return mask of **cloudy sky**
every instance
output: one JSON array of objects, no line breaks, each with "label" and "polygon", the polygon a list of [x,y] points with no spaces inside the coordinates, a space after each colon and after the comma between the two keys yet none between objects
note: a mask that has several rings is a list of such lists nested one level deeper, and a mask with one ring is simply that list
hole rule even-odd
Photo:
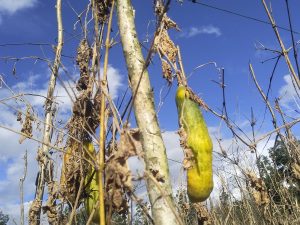
[{"label": "cloudy sky", "polygon": [[[197,94],[204,99],[206,103],[219,113],[222,107],[222,91],[217,83],[220,82],[220,75],[214,65],[225,70],[227,107],[230,118],[244,130],[246,135],[251,136],[250,120],[252,107],[256,121],[255,134],[259,137],[272,129],[271,119],[257,91],[248,71],[248,63],[252,62],[258,80],[263,90],[267,91],[271,74],[276,61],[272,58],[277,55],[269,51],[258,50],[257,46],[280,50],[271,25],[227,13],[231,11],[263,21],[269,21],[260,1],[240,1],[236,0],[220,1],[201,0],[201,2],[229,11],[225,12],[185,0],[182,2],[173,0],[170,7],[169,16],[177,22],[182,32],[171,31],[170,34],[176,44],[180,45],[185,71],[189,78],[189,84]],[[19,181],[24,169],[24,153],[28,151],[28,170],[24,188],[26,207],[33,198],[37,166],[35,159],[38,146],[36,142],[29,140],[20,145],[18,135],[1,127],[6,127],[20,132],[21,124],[16,120],[15,109],[26,111],[26,100],[34,107],[36,117],[43,122],[43,105],[49,77],[49,70],[46,62],[29,58],[35,56],[52,60],[54,56],[52,47],[57,41],[55,1],[29,0],[0,0],[0,110],[0,210],[11,215],[12,220],[19,221]],[[156,107],[161,104],[158,116],[163,135],[167,148],[173,184],[178,186],[181,182],[177,175],[182,171],[181,164],[174,161],[183,161],[176,130],[178,129],[177,114],[174,98],[176,84],[169,88],[162,78],[160,64],[156,56],[149,68],[150,79],[154,90]],[[62,61],[68,73],[60,70],[60,76],[69,91],[75,87],[74,82],[78,77],[78,71],[73,58],[82,35],[80,24],[76,23],[77,15],[85,8],[84,1],[63,0],[64,45]],[[274,75],[269,98],[274,106],[274,99],[280,97],[282,107],[291,119],[299,117],[300,103],[294,90],[287,66],[281,58]],[[127,73],[120,43],[111,48],[108,76],[111,93],[116,103],[127,87]],[[152,0],[133,0],[138,33],[145,55],[152,39],[155,27]],[[246,162],[250,163],[253,157],[245,146],[235,143],[230,132],[226,128],[224,123],[210,113],[203,112],[214,141],[214,152],[220,152],[216,138],[222,138],[222,144],[228,152],[235,152],[237,144],[243,146],[239,150],[243,155]],[[70,113],[72,100],[59,82],[55,92],[59,106],[56,121],[66,122]],[[273,14],[279,26],[289,28],[288,20],[284,1],[272,1]],[[294,31],[300,32],[299,1],[291,0],[290,5]],[[283,41],[288,49],[291,45],[290,32],[279,30]],[[214,171],[219,174],[224,172],[224,166],[215,154]],[[258,145],[259,153],[264,153],[272,144],[273,136],[269,142],[265,140]],[[34,125],[34,138],[41,139],[42,123]],[[116,20],[111,32],[116,41],[120,41]],[[21,98],[10,98],[21,93],[34,94],[39,96],[26,95]],[[194,68],[210,62],[215,62],[196,70]],[[15,57],[26,59],[17,61],[9,60]],[[300,36],[298,32],[294,39],[299,42]],[[296,125],[294,132],[300,131]],[[54,156],[59,161],[59,154]]]}]

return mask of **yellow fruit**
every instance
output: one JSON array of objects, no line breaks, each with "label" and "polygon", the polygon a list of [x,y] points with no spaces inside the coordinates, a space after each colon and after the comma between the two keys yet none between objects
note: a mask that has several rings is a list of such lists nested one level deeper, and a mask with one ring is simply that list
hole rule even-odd
[{"label": "yellow fruit", "polygon": [[[98,184],[99,179],[99,175],[93,168],[89,169],[87,174],[85,178],[86,191],[87,191],[88,196],[85,200],[85,207],[87,211],[87,215],[90,216],[96,204],[99,199],[99,188]],[[96,153],[92,142],[84,142],[83,146],[85,150],[95,157],[96,157]],[[91,220],[95,223],[99,223],[99,217],[100,219],[99,212],[99,207],[96,207],[93,216],[93,220]]]},{"label": "yellow fruit", "polygon": [[209,135],[207,127],[197,103],[189,98],[189,93],[184,86],[179,86],[177,90],[176,97],[176,101],[179,121],[185,131],[187,135],[186,146],[192,150],[194,157],[194,162],[191,168],[187,168],[187,190],[189,198],[191,202],[198,202],[205,201],[209,196],[213,188],[212,163],[212,148],[213,148],[211,139]]}]

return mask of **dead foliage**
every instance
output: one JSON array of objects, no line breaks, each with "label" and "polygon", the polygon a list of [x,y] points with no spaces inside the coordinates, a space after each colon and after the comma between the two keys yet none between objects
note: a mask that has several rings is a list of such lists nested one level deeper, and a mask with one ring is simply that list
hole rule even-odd
[{"label": "dead foliage", "polygon": [[22,116],[22,112],[18,111],[17,116],[17,121],[19,121],[22,125],[23,121]]},{"label": "dead foliage", "polygon": [[212,224],[212,219],[210,214],[206,206],[200,203],[193,203],[193,208],[195,209],[197,216],[198,220],[198,224],[204,224],[204,223],[208,224]]},{"label": "dead foliage", "polygon": [[[31,112],[31,107],[28,106],[27,109],[25,119],[22,125],[21,133],[23,134],[25,134],[20,137],[19,141],[20,145],[26,138],[34,136],[32,134],[32,127],[33,115],[32,117],[30,110]],[[17,121],[21,121],[22,119],[20,114],[18,113],[17,117]]]},{"label": "dead foliage", "polygon": [[300,181],[300,165],[296,163],[292,163],[292,165],[291,165],[293,177]]},{"label": "dead foliage", "polygon": [[86,39],[83,39],[79,44],[77,51],[77,55],[76,62],[79,67],[80,73],[80,77],[78,81],[76,86],[77,90],[86,90],[88,86],[89,82],[89,62],[91,58],[92,54],[92,49],[90,48]]},{"label": "dead foliage", "polygon": [[258,177],[252,172],[246,172],[246,176],[248,180],[248,185],[250,188],[250,192],[252,195],[257,205],[258,204],[260,206],[268,205],[270,202],[270,200],[267,188],[266,188],[265,184],[262,179]]},{"label": "dead foliage", "polygon": [[68,146],[67,152],[64,156],[60,182],[60,195],[63,200],[65,200],[72,205],[74,205],[79,188],[80,184],[81,176],[81,165],[82,147],[77,143],[73,143],[72,145]]},{"label": "dead foliage", "polygon": [[183,150],[184,156],[183,165],[184,169],[188,169],[192,167],[195,163],[194,156],[192,149],[187,145],[187,134],[185,130],[181,121],[179,121],[180,125],[178,132],[180,139],[180,145]]},{"label": "dead foliage", "polygon": [[161,60],[162,64],[162,68],[163,78],[167,80],[169,84],[171,84],[173,80],[172,71],[172,69],[170,65],[166,60],[163,59]]},{"label": "dead foliage", "polygon": [[69,203],[73,205],[75,201],[78,191],[82,177],[86,175],[89,167],[87,162],[83,159],[87,157],[83,148],[82,143],[85,141],[91,141],[90,133],[94,133],[96,129],[99,125],[99,121],[95,105],[85,93],[79,96],[73,106],[73,114],[67,126],[68,134],[73,138],[68,138],[65,149],[67,153],[64,155],[63,164],[60,183],[61,186],[60,193],[62,199],[66,199]]},{"label": "dead foliage", "polygon": [[51,182],[48,182],[48,199],[46,205],[42,207],[43,213],[47,213],[48,221],[50,225],[58,225],[58,214],[57,209],[56,200],[58,197],[58,186],[57,182],[53,181],[49,181]]},{"label": "dead foliage", "polygon": [[37,224],[37,221],[35,219],[36,214],[40,212],[40,209],[42,205],[42,201],[37,200],[39,199],[34,199],[34,200],[30,206],[29,215],[29,224],[33,225]]},{"label": "dead foliage", "polygon": [[126,211],[128,207],[127,203],[127,199],[125,193],[129,193],[133,191],[131,171],[129,169],[127,161],[129,157],[136,156],[141,149],[140,137],[140,133],[138,129],[126,129],[121,132],[120,139],[119,143],[115,145],[111,144],[111,154],[107,161],[105,170],[106,174],[106,186],[107,200],[109,205],[112,204],[113,209],[118,212],[122,212]]},{"label": "dead foliage", "polygon": [[160,34],[156,40],[157,41],[156,45],[160,55],[167,58],[170,62],[175,63],[177,58],[177,49],[174,43],[170,38],[168,33],[167,30],[163,29]]},{"label": "dead foliage", "polygon": [[97,11],[98,19],[99,19],[99,23],[106,23],[109,17],[110,9],[112,2],[111,4],[111,0],[95,0],[96,7]]}]

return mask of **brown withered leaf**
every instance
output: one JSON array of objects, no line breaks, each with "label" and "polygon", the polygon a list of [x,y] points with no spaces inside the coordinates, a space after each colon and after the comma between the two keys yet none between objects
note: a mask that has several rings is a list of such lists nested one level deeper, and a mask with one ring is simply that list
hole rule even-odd
[{"label": "brown withered leaf", "polygon": [[21,124],[23,122],[22,117],[22,113],[19,111],[18,110],[17,117],[17,122],[18,120]]},{"label": "brown withered leaf", "polygon": [[296,163],[292,163],[291,167],[292,169],[293,176],[297,179],[300,180],[300,165]]},{"label": "brown withered leaf", "polygon": [[138,155],[138,152],[141,151],[142,146],[140,140],[140,133],[138,129],[125,129],[121,132],[119,144],[115,145],[111,144],[111,154],[107,161],[105,170],[106,174],[106,191],[108,200],[117,211],[121,211],[126,209],[127,205],[126,197],[125,192],[131,192],[133,188],[132,181],[132,176],[127,161],[129,157]]},{"label": "brown withered leaf", "polygon": [[192,149],[187,146],[187,134],[183,127],[182,123],[180,121],[180,128],[177,133],[179,134],[180,140],[180,146],[182,147],[184,155],[183,165],[184,169],[188,169],[192,167],[195,163],[194,156]]},{"label": "brown withered leaf", "polygon": [[22,126],[21,133],[25,135],[21,135],[20,140],[19,138],[19,143],[22,144],[25,139],[29,137],[29,138],[33,136],[32,133],[32,124],[33,118],[30,112],[30,108],[28,105],[26,114],[25,119]]},{"label": "brown withered leaf", "polygon": [[123,195],[120,189],[116,190],[115,190],[113,194],[113,204],[118,208],[120,208],[122,205],[123,199]]},{"label": "brown withered leaf", "polygon": [[173,64],[174,62],[175,64],[178,52],[178,51],[174,43],[170,38],[167,31],[166,30],[162,30],[160,35],[157,39],[156,45],[158,46],[158,49],[161,55],[167,57]]},{"label": "brown withered leaf", "polygon": [[250,186],[252,195],[257,205],[264,206],[270,203],[270,200],[266,186],[262,179],[258,177],[252,172],[246,172],[246,177],[248,178],[249,186]]},{"label": "brown withered leaf", "polygon": [[200,203],[193,203],[193,206],[196,212],[198,218],[199,224],[204,224],[205,221],[205,224],[212,224],[212,219],[210,214],[206,206]]},{"label": "brown withered leaf", "polygon": [[174,21],[167,16],[165,14],[163,21],[165,28],[166,29],[174,28],[179,31],[180,31],[179,27],[178,26],[175,21]]},{"label": "brown withered leaf", "polygon": [[172,69],[168,62],[166,60],[162,59],[162,68],[163,78],[167,80],[169,84],[171,84],[173,80],[172,73]]},{"label": "brown withered leaf", "polygon": [[42,205],[42,201],[40,201],[36,199],[35,199],[30,206],[29,213],[29,224],[36,224],[36,219],[35,219],[37,214],[38,214],[40,209]]},{"label": "brown withered leaf", "polygon": [[118,152],[116,153],[116,157],[119,158],[124,158],[124,160],[126,160],[130,157],[133,156],[138,155],[138,152],[140,152],[142,148],[142,145],[140,139],[140,133],[138,128],[134,128],[136,129],[124,129],[121,134],[120,137],[120,141],[118,145]]},{"label": "brown withered leaf", "polygon": [[77,51],[77,55],[76,62],[79,67],[80,73],[80,77],[77,83],[76,88],[78,91],[85,90],[87,89],[89,80],[89,62],[92,55],[92,51],[86,39],[83,39],[79,44]]},{"label": "brown withered leaf", "polygon": [[108,17],[109,15],[111,4],[112,1],[110,0],[97,0],[95,1],[97,12],[98,10],[98,15],[99,23],[103,23],[107,22]]}]

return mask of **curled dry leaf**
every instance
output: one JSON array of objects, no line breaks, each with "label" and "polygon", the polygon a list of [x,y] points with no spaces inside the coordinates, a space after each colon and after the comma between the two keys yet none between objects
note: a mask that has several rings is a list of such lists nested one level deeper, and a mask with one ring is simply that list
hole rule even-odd
[{"label": "curled dry leaf", "polygon": [[165,15],[163,20],[164,26],[164,28],[168,30],[168,29],[173,28],[174,28],[179,31],[180,31],[179,27],[178,26],[175,21],[174,21],[167,16]]},{"label": "curled dry leaf", "polygon": [[32,124],[33,118],[30,112],[30,107],[27,107],[27,111],[26,114],[25,119],[22,126],[21,133],[23,134],[25,134],[20,137],[19,142],[20,144],[23,143],[23,142],[26,138],[34,136],[32,134]]},{"label": "curled dry leaf", "polygon": [[172,73],[172,69],[168,62],[166,60],[162,59],[162,68],[163,78],[164,78],[169,82],[167,83],[171,84],[173,80]]},{"label": "curled dry leaf", "polygon": [[[187,142],[187,134],[183,127],[183,124],[180,124],[180,129],[179,128],[178,132],[180,139],[180,145],[182,148],[184,153],[184,157],[183,164],[184,169],[188,169],[192,167],[193,164],[194,166],[194,155],[192,149],[188,147]],[[180,121],[178,122],[180,123]]]},{"label": "curled dry leaf", "polygon": [[[58,185],[56,182],[52,181],[51,181],[49,182],[48,183],[48,199],[46,204],[47,205],[43,207],[43,212],[46,213],[47,213],[48,221],[50,225],[58,225],[58,214],[57,209],[56,200],[58,196]],[[52,170],[50,171],[53,171],[53,167]]]},{"label": "curled dry leaf", "polygon": [[32,203],[30,207],[29,214],[29,224],[37,224],[35,218],[36,216],[39,212],[42,205],[42,202],[36,199],[32,202]]},{"label": "curled dry leaf", "polygon": [[76,87],[78,91],[85,90],[87,89],[89,80],[89,62],[92,55],[92,51],[88,44],[88,43],[86,39],[83,39],[79,44],[77,51],[77,55],[76,62],[79,67],[80,73],[80,77],[76,86]]},{"label": "curled dry leaf", "polygon": [[96,3],[96,7],[98,15],[99,23],[103,23],[107,22],[110,11],[111,4],[111,0],[96,0],[95,3]]},{"label": "curled dry leaf", "polygon": [[196,212],[198,218],[199,224],[212,224],[212,219],[210,214],[206,206],[200,203],[193,203],[193,206]]},{"label": "curled dry leaf", "polygon": [[67,148],[67,153],[64,155],[60,181],[60,195],[62,199],[66,200],[73,205],[74,205],[80,184],[81,176],[81,169],[80,165],[81,161],[81,156],[83,151],[79,144],[75,142],[72,142]]},{"label": "curled dry leaf", "polygon": [[132,184],[132,177],[131,172],[129,169],[127,161],[129,157],[136,156],[141,149],[140,137],[140,133],[138,129],[125,129],[121,132],[119,144],[115,145],[111,145],[112,149],[110,151],[111,155],[107,161],[106,166],[106,182],[107,197],[108,201],[112,200],[113,208],[119,212],[127,209],[127,201],[125,197],[125,192],[131,192],[133,187]]},{"label": "curled dry leaf", "polygon": [[248,179],[249,185],[251,189],[251,192],[256,203],[261,206],[262,205],[266,205],[270,203],[270,199],[266,188],[265,184],[262,179],[257,177],[253,172],[246,172],[246,176]]},{"label": "curled dry leaf", "polygon": [[298,180],[300,180],[300,165],[296,163],[292,163],[291,167],[292,169],[293,177],[297,179]]},{"label": "curled dry leaf", "polygon": [[173,63],[175,63],[177,58],[177,49],[174,43],[170,38],[167,31],[166,30],[162,30],[160,35],[157,38],[156,46],[158,47],[158,51],[159,51],[161,55],[166,57]]},{"label": "curled dry leaf", "polygon": [[22,117],[22,113],[19,111],[17,114],[17,122],[18,120],[21,124],[23,122]]}]

